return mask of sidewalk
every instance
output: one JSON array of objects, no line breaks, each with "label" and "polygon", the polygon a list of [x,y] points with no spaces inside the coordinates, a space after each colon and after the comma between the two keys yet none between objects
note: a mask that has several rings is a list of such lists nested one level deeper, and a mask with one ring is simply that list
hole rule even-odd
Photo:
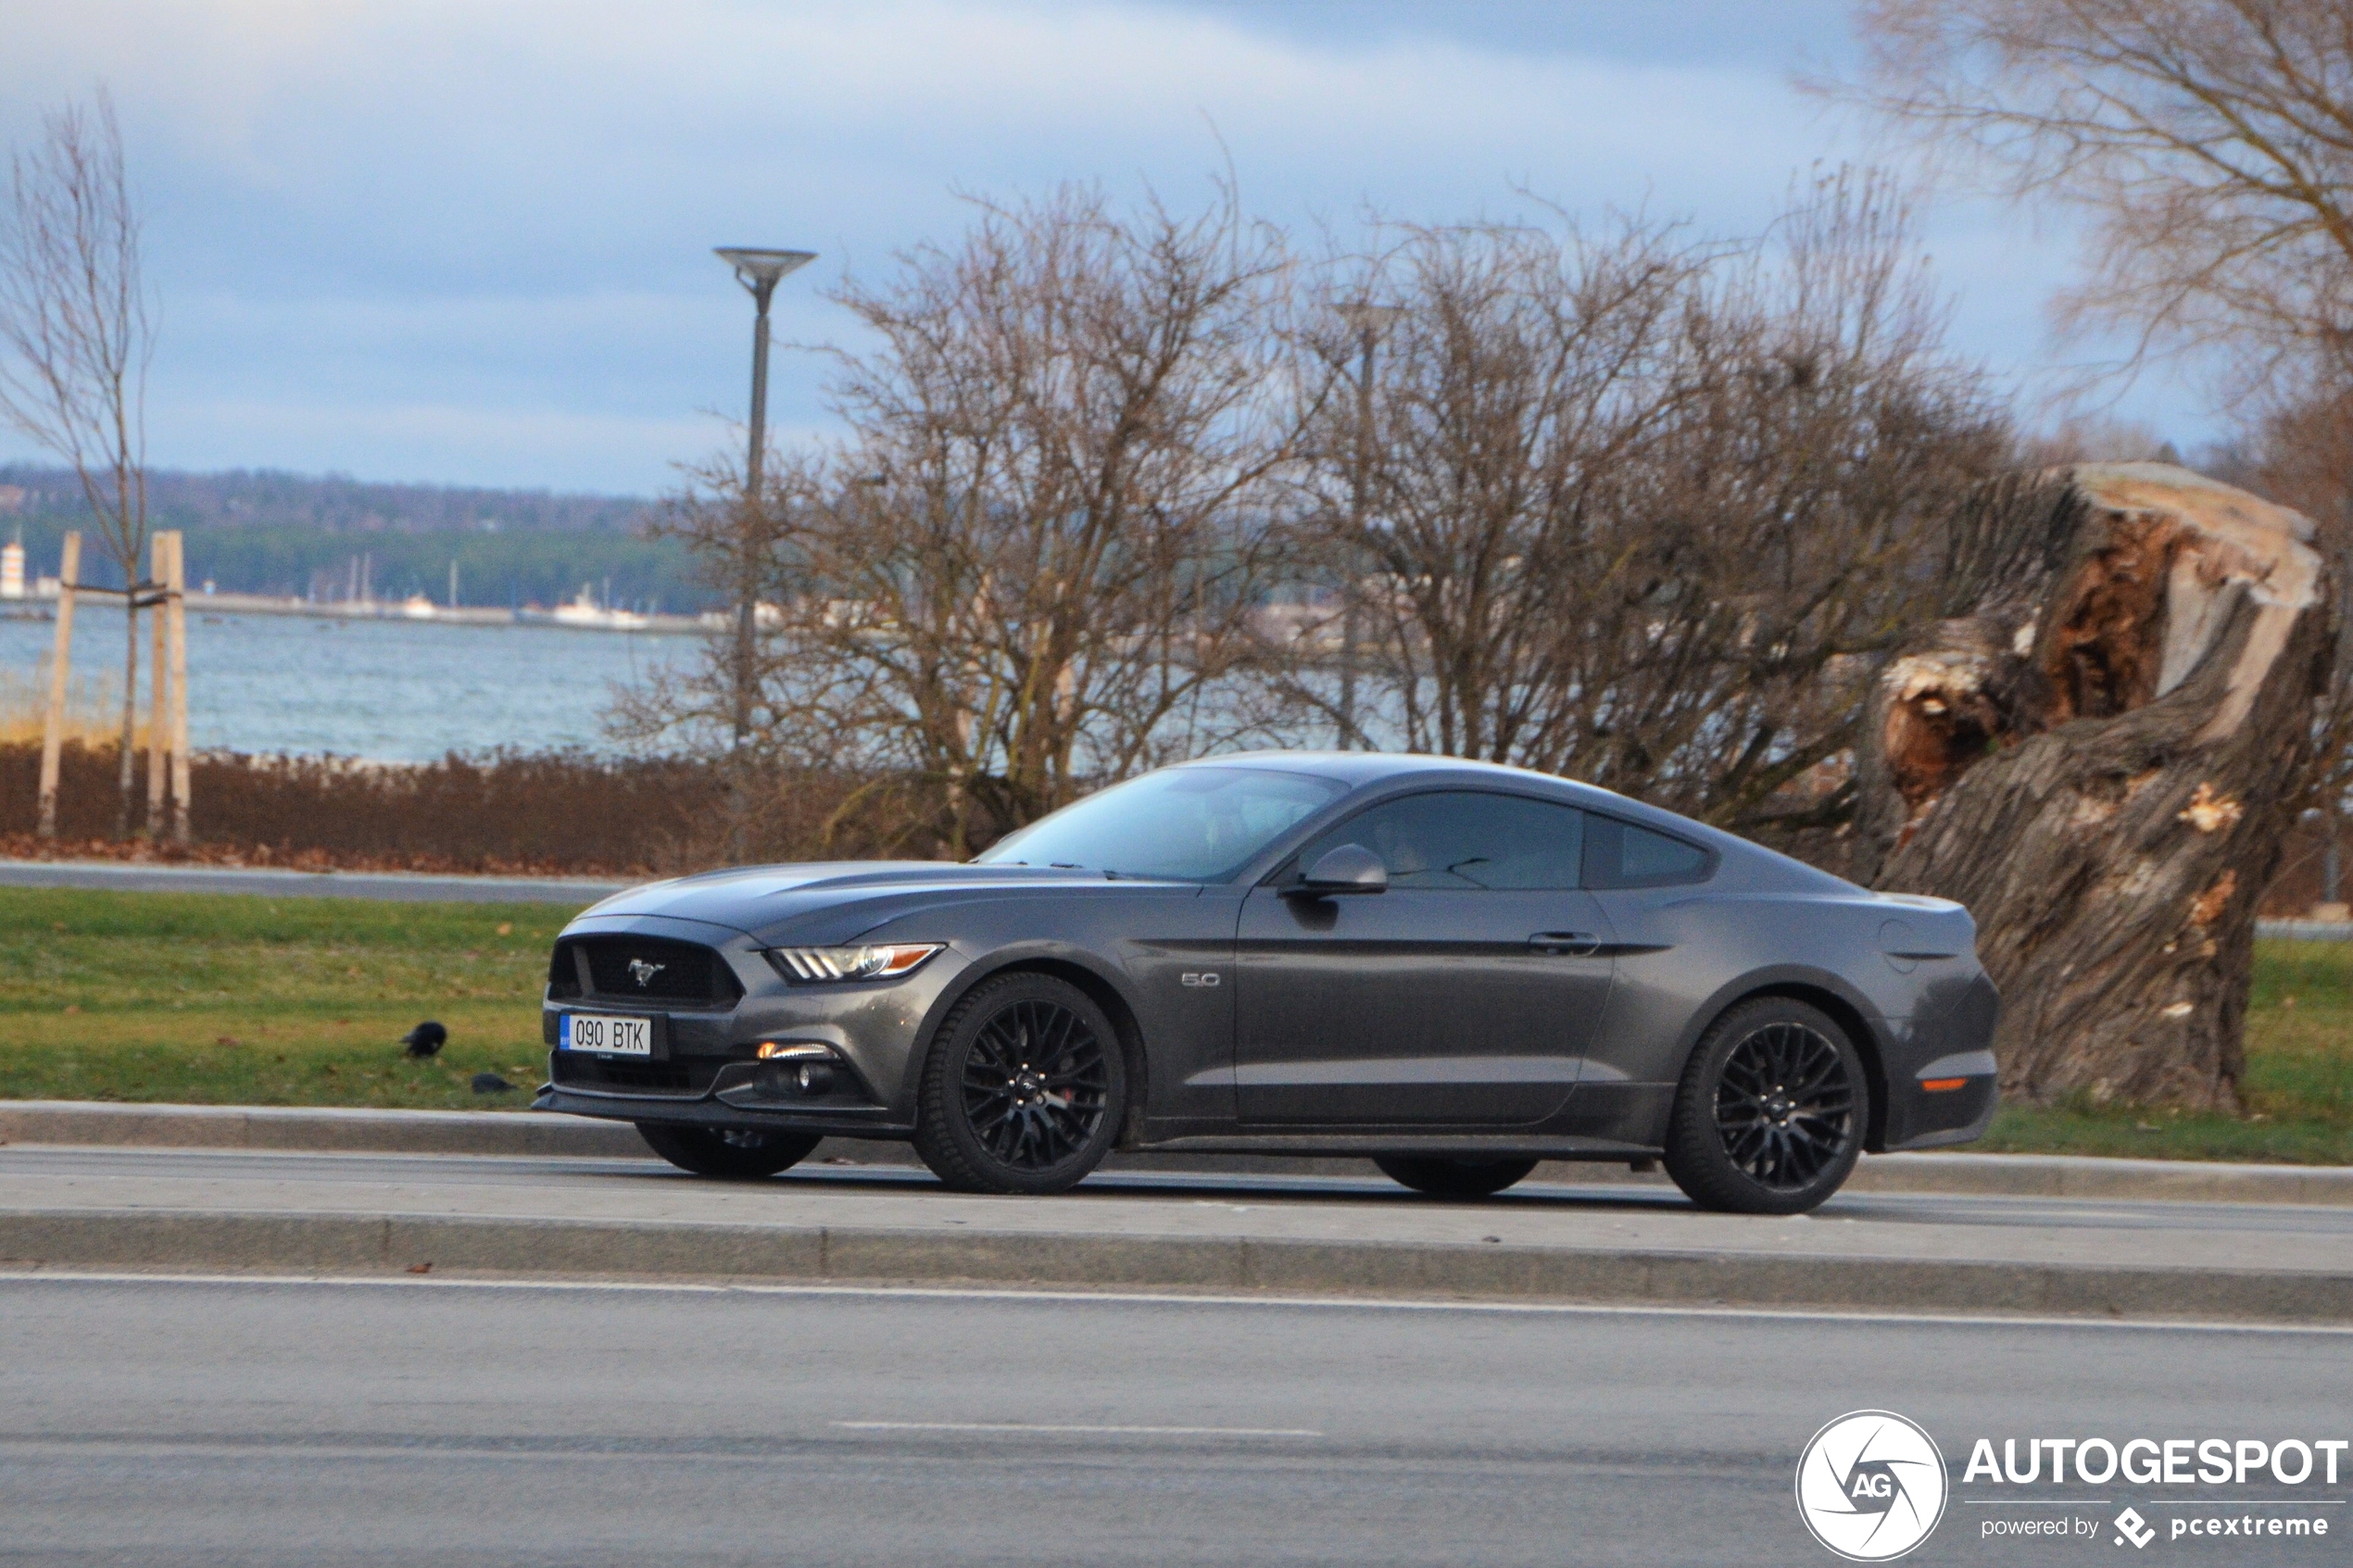
[{"label": "sidewalk", "polygon": [[0,1148],[0,1261],[24,1267],[385,1273],[462,1271],[533,1275],[990,1284],[1009,1286],[1364,1294],[1470,1299],[2336,1324],[2353,1324],[2353,1217],[2338,1210],[2147,1204],[2096,1207],[2036,1199],[1858,1198],[1812,1216],[1776,1219],[1705,1214],[1663,1194],[1620,1187],[1535,1188],[1480,1203],[1439,1203],[1384,1189],[1227,1178],[1094,1184],[1052,1199],[965,1197],[895,1173],[818,1166],[762,1184],[701,1182],[653,1162],[53,1147]]},{"label": "sidewalk", "polygon": [[[64,1101],[0,1101],[0,1143],[603,1158],[652,1157],[634,1129],[624,1124],[521,1111],[443,1111],[116,1104]],[[1931,1152],[1865,1157],[1846,1191],[2103,1199],[2353,1206],[2353,1169],[2045,1156]],[[1369,1169],[1365,1160],[1200,1156],[1114,1156],[1107,1169],[1361,1174]],[[1531,1179],[1579,1184],[1615,1182],[1667,1186],[1664,1175],[1633,1176],[1621,1165],[1548,1162]],[[816,1157],[862,1163],[912,1164],[914,1157],[903,1145],[828,1140]]]}]

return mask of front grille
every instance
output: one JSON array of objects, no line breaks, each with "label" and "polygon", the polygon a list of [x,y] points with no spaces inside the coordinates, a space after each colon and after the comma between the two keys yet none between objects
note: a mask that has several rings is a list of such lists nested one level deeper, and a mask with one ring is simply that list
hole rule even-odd
[{"label": "front grille", "polygon": [[658,1062],[629,1062],[603,1060],[565,1051],[553,1052],[553,1078],[557,1084],[613,1092],[698,1096],[708,1091],[725,1064],[724,1059],[686,1059]]},{"label": "front grille", "polygon": [[661,1001],[719,1010],[731,1009],[744,995],[726,961],[714,950],[693,944],[651,937],[597,935],[569,938],[558,944],[550,964],[550,996],[564,1000],[586,995],[635,1001]]}]

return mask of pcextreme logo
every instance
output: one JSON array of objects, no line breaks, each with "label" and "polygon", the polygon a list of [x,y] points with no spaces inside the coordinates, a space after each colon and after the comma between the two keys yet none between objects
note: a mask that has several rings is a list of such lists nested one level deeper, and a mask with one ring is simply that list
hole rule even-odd
[{"label": "pcextreme logo", "polygon": [[1797,1469],[1795,1494],[1801,1519],[1820,1544],[1841,1558],[1858,1562],[1881,1562],[1901,1557],[1928,1538],[1943,1516],[1948,1499],[1947,1473],[1940,1451],[1924,1428],[1891,1411],[1866,1410],[1843,1415],[1823,1426],[1806,1446]]}]

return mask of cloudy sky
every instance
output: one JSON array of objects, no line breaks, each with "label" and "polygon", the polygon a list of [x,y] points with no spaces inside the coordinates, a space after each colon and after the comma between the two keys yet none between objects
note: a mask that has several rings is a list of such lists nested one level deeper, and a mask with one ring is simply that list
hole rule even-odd
[{"label": "cloudy sky", "polygon": [[[1072,178],[1198,202],[1230,152],[1249,209],[1284,223],[1349,222],[1368,207],[1424,221],[1519,212],[1525,188],[1579,213],[1636,206],[1727,233],[1755,228],[1815,162],[1877,156],[1862,132],[1792,89],[1791,69],[1849,57],[1845,0],[694,0],[500,3],[497,0],[11,0],[0,72],[0,139],[21,144],[44,106],[104,81],[117,98],[148,220],[148,267],[164,311],[151,394],[151,458],[161,466],[341,470],[365,477],[650,493],[670,483],[672,463],[711,448],[744,399],[749,307],[708,248],[734,243],[817,249],[823,259],[779,293],[780,338],[841,342],[849,328],[821,290],[843,270],[884,270],[895,247],[956,233],[962,193],[1018,195]],[[1955,341],[2030,394],[2068,357],[2045,332],[2043,302],[2069,266],[2066,230],[1981,202],[1943,199],[1928,211],[1928,241],[1957,307]],[[2196,390],[2159,376],[2133,390],[2121,408],[2186,444],[2209,433]],[[818,364],[790,353],[778,357],[771,405],[785,433],[824,427]],[[32,454],[0,433],[0,458]]]}]

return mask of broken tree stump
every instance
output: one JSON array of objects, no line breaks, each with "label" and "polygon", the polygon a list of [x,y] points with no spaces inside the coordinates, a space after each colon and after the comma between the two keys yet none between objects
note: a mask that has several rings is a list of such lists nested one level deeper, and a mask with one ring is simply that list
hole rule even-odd
[{"label": "broken tree stump", "polygon": [[1857,872],[1876,887],[1957,898],[1976,916],[1982,960],[2005,997],[1995,1046],[2004,1093],[2041,1102],[2067,1097],[2235,1110],[2258,897],[2274,870],[2317,745],[2316,707],[2328,683],[2334,596],[2305,517],[2169,464],[2076,466],[2013,495],[2010,506],[2032,508],[1966,614],[1939,623],[1889,665],[1874,688],[1858,769]]}]

